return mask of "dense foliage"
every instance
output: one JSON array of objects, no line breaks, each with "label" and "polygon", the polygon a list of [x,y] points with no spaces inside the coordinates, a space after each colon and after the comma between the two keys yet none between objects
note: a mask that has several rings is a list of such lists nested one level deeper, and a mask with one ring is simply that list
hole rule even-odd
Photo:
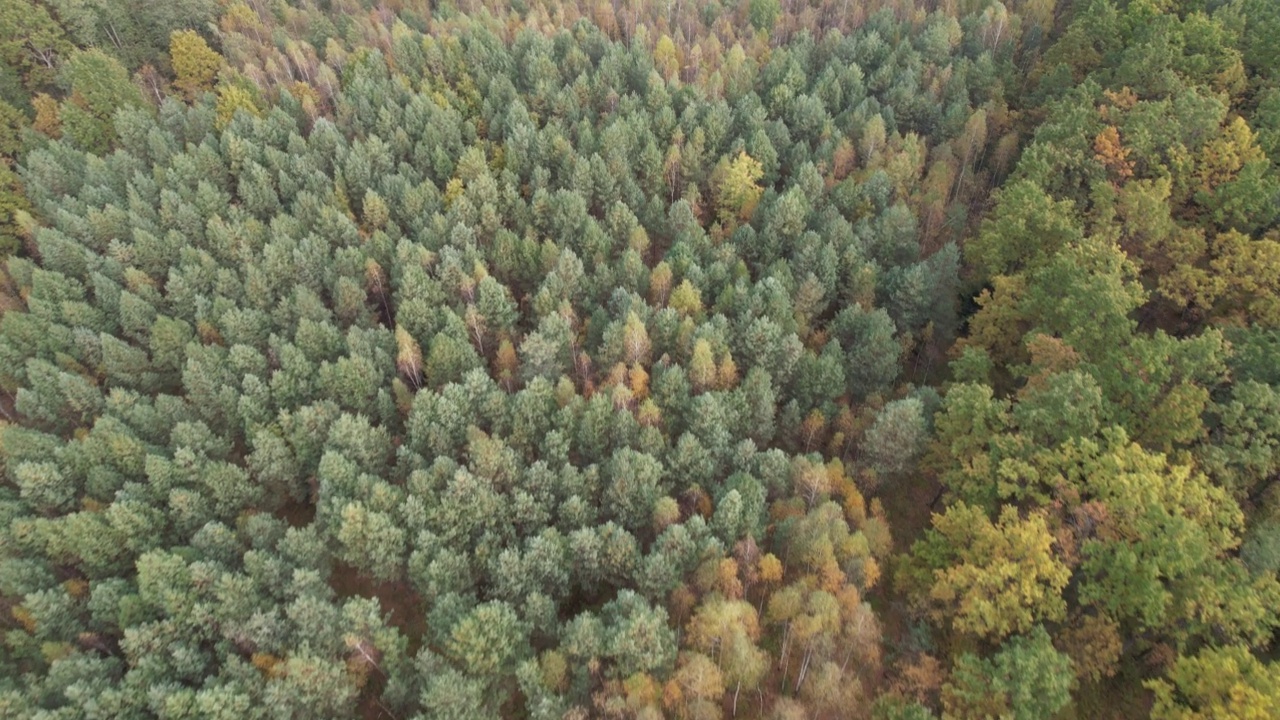
[{"label": "dense foliage", "polygon": [[0,242],[8,254],[0,331],[0,631],[0,715],[37,718],[626,717],[1263,718],[1280,711],[1268,650],[1280,620],[1280,172],[1280,15],[1269,0],[860,2],[580,3],[143,2],[14,0],[0,10]]}]

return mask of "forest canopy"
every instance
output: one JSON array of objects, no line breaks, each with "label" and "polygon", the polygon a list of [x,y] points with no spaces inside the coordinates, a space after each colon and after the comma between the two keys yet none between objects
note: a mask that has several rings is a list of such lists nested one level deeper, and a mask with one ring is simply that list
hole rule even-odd
[{"label": "forest canopy", "polygon": [[1280,12],[1271,0],[759,0],[659,3],[636,0],[488,2],[10,0],[0,10],[0,716],[28,718],[592,718],[1264,718],[1280,716],[1275,638],[1280,622],[1280,85]]}]

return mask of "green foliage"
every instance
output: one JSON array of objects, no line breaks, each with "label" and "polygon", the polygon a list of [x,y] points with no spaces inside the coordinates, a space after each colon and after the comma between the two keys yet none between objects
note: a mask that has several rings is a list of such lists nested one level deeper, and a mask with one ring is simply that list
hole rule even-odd
[{"label": "green foliage", "polygon": [[475,677],[493,680],[512,673],[515,666],[528,654],[528,650],[522,646],[526,631],[520,626],[520,620],[512,608],[502,603],[491,602],[478,606],[456,623],[450,631],[447,652],[465,673]]},{"label": "green foliage", "polygon": [[875,422],[868,430],[864,439],[864,451],[867,455],[870,466],[880,474],[890,476],[899,474],[913,467],[922,449],[927,433],[923,405],[917,397],[893,402],[886,406],[877,417]]},{"label": "green foliage", "polygon": [[4,163],[0,162],[0,254],[7,256],[17,251],[26,234],[23,228],[22,218],[24,213],[29,213],[32,209],[28,200],[23,193],[19,177]]},{"label": "green foliage", "polygon": [[982,277],[1009,274],[1018,270],[1037,267],[1067,246],[1082,238],[1074,206],[1068,201],[1056,201],[1034,183],[1026,180],[1017,180],[1002,188],[994,212],[984,220],[980,232],[966,247],[966,258]]},{"label": "green foliage", "polygon": [[29,124],[29,120],[25,114],[7,102],[0,100],[0,157],[15,158],[23,147],[22,132]]},{"label": "green foliage", "polygon": [[751,0],[748,11],[751,25],[758,31],[769,31],[773,29],[781,13],[781,9],[778,0]]},{"label": "green foliage", "polygon": [[[408,1],[372,14],[339,4],[14,0],[0,17],[0,251],[13,253],[0,294],[0,465],[0,604],[6,611],[0,714],[81,717],[720,717],[1052,717],[1069,703],[1072,678],[1105,678],[1129,694],[1161,659],[1171,674],[1150,684],[1158,717],[1270,716],[1267,668],[1242,648],[1265,646],[1279,623],[1274,481],[1280,458],[1274,328],[1280,325],[1275,152],[1280,131],[1268,3],[956,3],[923,15],[881,3],[631,3],[622,9],[478,1],[467,10]],[[943,504],[920,538],[911,519],[935,494]],[[886,657],[871,601],[895,614]],[[961,301],[961,277],[982,290],[973,306]]]},{"label": "green foliage", "polygon": [[73,50],[73,44],[46,4],[29,0],[13,0],[0,9],[0,59],[5,65],[20,69],[24,76],[27,88],[33,91],[51,81],[61,59]]},{"label": "green foliage", "polygon": [[1004,717],[1022,720],[1052,717],[1069,703],[1072,680],[1071,661],[1067,656],[1055,650],[1043,626],[1037,625],[1029,633],[1015,637],[1005,642],[1000,651],[990,658],[981,658],[967,653],[958,657],[952,672],[952,679],[942,689],[943,718],[967,719],[989,717]]},{"label": "green foliage", "polygon": [[83,47],[94,46],[110,49],[132,71],[149,62],[154,62],[167,50],[171,32],[185,28],[199,28],[215,18],[218,7],[214,0],[176,0],[170,3],[157,4],[133,0],[121,2],[70,2],[66,0],[52,0],[48,3],[55,9],[66,30],[75,44]]},{"label": "green foliage", "polygon": [[1200,718],[1248,719],[1269,717],[1280,711],[1280,669],[1273,664],[1260,662],[1245,647],[1229,646],[1218,649],[1207,649],[1194,656],[1181,656],[1169,671],[1167,679],[1150,681],[1146,686],[1155,693],[1155,705],[1152,710],[1152,718],[1159,720],[1194,720]]},{"label": "green foliage", "polygon": [[61,82],[72,93],[61,109],[63,132],[81,149],[104,154],[116,139],[116,131],[113,124],[116,111],[124,107],[142,105],[142,95],[130,81],[127,71],[119,61],[99,49],[79,51],[71,55],[61,70]]}]

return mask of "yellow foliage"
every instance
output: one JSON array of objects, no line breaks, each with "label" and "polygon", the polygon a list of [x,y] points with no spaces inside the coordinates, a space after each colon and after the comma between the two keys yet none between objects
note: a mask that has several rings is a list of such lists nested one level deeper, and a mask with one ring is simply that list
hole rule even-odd
[{"label": "yellow foliage", "polygon": [[695,343],[689,366],[689,378],[695,391],[701,392],[712,388],[717,376],[717,370],[709,343],[704,339],[699,339]]},{"label": "yellow foliage", "polygon": [[397,357],[397,368],[415,387],[419,386],[422,367],[422,353],[419,345],[409,332],[397,324],[395,331],[395,336],[398,348]]},{"label": "yellow foliage", "polygon": [[968,345],[986,350],[993,360],[1001,364],[1012,364],[1024,362],[1026,357],[1022,339],[1025,331],[1023,314],[1019,307],[1026,289],[1026,279],[1021,276],[998,276],[993,279],[993,289],[984,289],[976,300],[980,310],[971,318],[969,337],[956,344],[955,349],[957,356]]},{"label": "yellow foliage", "polygon": [[449,208],[456,199],[461,196],[464,190],[464,184],[461,179],[456,177],[451,179],[447,182],[443,199],[443,203],[446,209]]},{"label": "yellow foliage", "polygon": [[253,653],[251,656],[251,664],[264,674],[267,678],[275,678],[282,677],[286,672],[286,668],[283,659],[271,654],[265,653]]},{"label": "yellow foliage", "polygon": [[718,165],[712,180],[713,186],[713,196],[722,222],[729,224],[736,220],[745,220],[752,215],[763,191],[759,183],[764,174],[762,164],[744,152],[740,152],[734,161]]},{"label": "yellow foliage", "polygon": [[623,681],[623,686],[627,701],[627,706],[633,710],[637,710],[658,705],[662,697],[662,686],[652,677],[645,673],[637,673],[630,676]]},{"label": "yellow foliage", "polygon": [[726,353],[717,371],[717,389],[724,390],[731,390],[737,385],[738,379],[738,369],[736,364],[731,355]]},{"label": "yellow foliage", "polygon": [[71,597],[81,599],[87,596],[89,591],[89,582],[83,579],[73,578],[63,582],[63,587]]},{"label": "yellow foliage", "polygon": [[771,552],[760,557],[758,570],[761,581],[767,583],[776,583],[781,582],[783,575],[783,567],[781,561]]},{"label": "yellow foliage", "polygon": [[677,50],[674,43],[670,37],[664,34],[657,42],[654,52],[654,64],[662,76],[669,81],[675,79],[680,64]]},{"label": "yellow foliage", "polygon": [[567,684],[568,676],[568,664],[563,654],[554,650],[549,650],[542,655],[540,666],[542,683],[549,689],[556,691],[563,690]]},{"label": "yellow foliage", "polygon": [[722,558],[719,563],[717,570],[716,587],[724,597],[731,599],[737,599],[742,597],[744,589],[739,576],[739,567],[737,561],[731,558]]},{"label": "yellow foliage", "polygon": [[638,401],[642,401],[648,397],[650,376],[640,365],[634,364],[628,372],[628,383],[634,398]]},{"label": "yellow foliage", "polygon": [[222,345],[224,342],[219,330],[211,323],[206,320],[199,320],[197,323],[197,333],[204,344],[217,345]]},{"label": "yellow foliage", "polygon": [[1108,126],[1094,139],[1094,147],[1095,155],[1119,180],[1125,180],[1133,176],[1132,163],[1128,160],[1129,150],[1123,146],[1117,129],[1113,126]]},{"label": "yellow foliage", "polygon": [[15,620],[29,633],[34,633],[37,627],[37,623],[33,614],[23,606],[19,605],[11,608],[11,613]]},{"label": "yellow foliage", "polygon": [[1201,190],[1210,192],[1219,185],[1233,180],[1243,167],[1248,163],[1267,159],[1257,143],[1255,135],[1244,118],[1237,116],[1224,127],[1222,133],[1206,144],[1201,152],[1197,165],[1197,176]]},{"label": "yellow foliage", "polygon": [[655,534],[661,534],[666,528],[680,521],[681,513],[678,502],[669,496],[663,496],[654,505],[652,522]]},{"label": "yellow foliage", "polygon": [[221,18],[220,27],[225,32],[236,32],[243,33],[249,29],[257,30],[262,27],[258,14],[244,2],[237,1],[227,7]]},{"label": "yellow foliage", "polygon": [[661,306],[666,303],[668,294],[671,290],[672,274],[670,266],[663,260],[657,264],[650,273],[650,301],[655,305]]},{"label": "yellow foliage", "polygon": [[390,209],[384,199],[377,193],[370,188],[366,193],[362,205],[362,211],[365,227],[371,232],[385,227],[390,218]]},{"label": "yellow foliage", "polygon": [[36,111],[36,116],[33,122],[33,129],[55,139],[61,137],[61,120],[58,102],[48,94],[40,93],[33,98],[32,104]]},{"label": "yellow foliage", "polygon": [[217,74],[223,63],[222,56],[210,48],[202,36],[192,30],[173,31],[170,40],[170,57],[176,76],[174,86],[181,90],[191,99],[210,89]]},{"label": "yellow foliage", "polygon": [[992,523],[981,510],[961,503],[951,507],[946,514],[934,516],[934,528],[946,544],[957,551],[958,561],[947,567],[934,571],[934,583],[928,595],[936,602],[935,615],[938,619],[950,618],[957,630],[980,637],[1000,638],[1014,632],[1024,632],[1042,620],[1061,620],[1065,615],[1065,602],[1061,595],[1070,577],[1070,571],[1053,553],[1054,538],[1043,514],[1035,513],[1022,520],[1014,507],[1005,506],[997,523]]},{"label": "yellow foliage", "polygon": [[866,519],[866,506],[864,496],[850,482],[843,493],[843,509],[847,520],[856,527],[861,525]]},{"label": "yellow foliage", "polygon": [[47,662],[51,663],[66,658],[72,654],[73,648],[71,644],[66,642],[46,642],[41,644],[41,655]]},{"label": "yellow foliage", "polygon": [[232,84],[227,84],[219,87],[217,91],[216,114],[216,125],[218,129],[222,129],[229,125],[238,110],[242,110],[256,116],[260,114],[251,94],[242,87]]},{"label": "yellow foliage", "polygon": [[668,305],[682,315],[687,316],[695,316],[701,313],[703,308],[700,291],[691,284],[687,278],[672,291]]},{"label": "yellow foliage", "polygon": [[863,570],[862,587],[869,589],[874,587],[878,582],[882,574],[880,566],[877,560],[872,557],[864,558],[863,565]]},{"label": "yellow foliage", "polygon": [[642,426],[651,427],[657,427],[661,422],[662,418],[660,409],[657,405],[651,398],[647,398],[640,403],[637,414],[637,420]]}]

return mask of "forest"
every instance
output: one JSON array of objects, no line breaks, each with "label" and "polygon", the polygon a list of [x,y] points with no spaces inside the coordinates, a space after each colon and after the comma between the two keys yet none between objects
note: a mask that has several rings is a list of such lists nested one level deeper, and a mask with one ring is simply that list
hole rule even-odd
[{"label": "forest", "polygon": [[42,720],[564,719],[1275,720],[1280,706],[1280,2],[1256,0],[3,0],[0,4],[0,717]]}]

